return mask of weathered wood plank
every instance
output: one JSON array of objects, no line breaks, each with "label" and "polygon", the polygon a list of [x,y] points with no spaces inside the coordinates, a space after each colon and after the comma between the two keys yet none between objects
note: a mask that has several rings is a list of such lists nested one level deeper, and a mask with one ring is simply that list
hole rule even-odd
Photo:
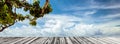
[{"label": "weathered wood plank", "polygon": [[86,37],[22,37],[24,38],[20,37],[0,37],[0,44],[120,44],[120,41],[118,39],[120,38],[116,39],[118,38],[106,37],[100,38]]}]

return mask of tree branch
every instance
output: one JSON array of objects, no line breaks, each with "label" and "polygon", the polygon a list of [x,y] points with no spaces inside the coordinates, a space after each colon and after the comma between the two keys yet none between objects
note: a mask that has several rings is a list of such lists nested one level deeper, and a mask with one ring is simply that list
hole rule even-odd
[{"label": "tree branch", "polygon": [[14,23],[7,25],[1,26],[0,31],[1,32],[7,28],[15,24],[15,21]]},{"label": "tree branch", "polygon": [[46,1],[42,9],[42,15],[44,15],[44,12],[47,7],[49,4],[49,0],[46,0]]}]

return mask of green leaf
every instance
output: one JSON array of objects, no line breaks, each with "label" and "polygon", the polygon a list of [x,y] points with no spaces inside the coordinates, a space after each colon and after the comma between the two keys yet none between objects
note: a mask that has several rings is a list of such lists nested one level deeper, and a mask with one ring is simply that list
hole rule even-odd
[{"label": "green leaf", "polygon": [[4,8],[5,11],[8,10],[8,7],[5,3]]},{"label": "green leaf", "polygon": [[36,24],[36,21],[30,21],[30,25],[35,26],[36,26],[37,22]]}]

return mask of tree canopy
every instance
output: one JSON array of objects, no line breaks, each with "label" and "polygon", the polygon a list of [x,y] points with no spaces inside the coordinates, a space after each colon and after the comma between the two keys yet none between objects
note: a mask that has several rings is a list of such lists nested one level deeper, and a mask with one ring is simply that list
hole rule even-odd
[{"label": "tree canopy", "polygon": [[[41,7],[40,5],[40,1],[38,0],[34,0],[34,2],[32,4],[27,2],[26,0],[0,0],[0,32],[1,32],[5,29],[15,24],[16,22],[26,20],[24,19],[29,19],[30,21],[29,25],[30,23],[33,27],[34,26],[37,24],[36,21],[37,19],[44,16],[44,15],[49,13],[53,11],[52,10],[51,6],[49,2],[49,0],[46,0],[44,6]],[[18,13],[16,13],[16,9],[19,9],[22,8],[25,10],[23,11],[29,11],[30,14],[29,15],[25,15]]]}]

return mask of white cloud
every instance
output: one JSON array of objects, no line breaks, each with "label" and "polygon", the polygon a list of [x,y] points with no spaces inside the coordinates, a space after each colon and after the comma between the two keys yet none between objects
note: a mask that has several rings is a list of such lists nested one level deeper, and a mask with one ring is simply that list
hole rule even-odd
[{"label": "white cloud", "polygon": [[[80,3],[79,5],[75,4],[77,5],[72,5],[68,7],[62,9],[65,11],[71,11],[69,10],[75,11],[81,10],[85,10],[89,9],[87,10],[92,9],[92,10],[95,9],[119,9],[120,7],[120,3],[116,1],[112,0],[109,0],[112,2],[101,3],[103,2],[97,2],[94,0],[90,0],[86,3],[89,3],[85,5],[87,6],[80,6]],[[68,8],[69,8],[69,9],[68,10]]]},{"label": "white cloud", "polygon": [[[24,24],[20,27],[16,26],[17,27],[11,27],[7,29],[2,32],[0,32],[0,36],[26,36],[24,37],[29,36],[93,36],[97,35],[95,36],[99,35],[103,35],[101,34],[105,35],[118,34],[119,34],[120,30],[119,27],[115,27],[113,26],[120,23],[117,22],[120,22],[120,21],[108,22],[109,23],[99,24],[88,24],[82,21],[84,20],[84,19],[72,16],[68,16],[62,15],[63,16],[59,15],[47,15],[43,18],[40,19],[43,20],[45,24],[42,26],[44,28],[41,28],[41,24],[40,24],[36,26],[25,25],[23,25],[27,23],[18,23],[20,24]],[[76,21],[80,23],[76,23],[73,21]],[[40,20],[37,21],[40,22]],[[22,21],[25,22],[27,21]]]},{"label": "white cloud", "polygon": [[95,34],[97,30],[94,26],[95,25],[89,24],[91,25],[87,24],[75,24],[77,25],[70,30],[69,29],[65,29],[65,33],[69,34],[67,35],[70,36],[90,36],[95,35]]},{"label": "white cloud", "polygon": [[119,36],[120,34],[120,27],[116,27],[116,25],[119,25],[120,21],[120,20],[114,20],[116,21],[112,21],[104,23],[98,25],[97,28],[101,29],[103,34],[106,35],[114,35]]},{"label": "white cloud", "polygon": [[113,14],[102,17],[99,18],[111,19],[120,17],[120,13],[116,14]]},{"label": "white cloud", "polygon": [[86,12],[82,11],[77,11],[72,14],[77,15],[81,15],[85,17],[87,17],[91,16],[91,15],[96,13],[98,11],[94,10],[91,10],[93,11],[84,11]]},{"label": "white cloud", "polygon": [[100,5],[91,5],[86,7],[82,6],[84,7],[78,6],[74,6],[68,7],[71,9],[65,8],[62,10],[68,11],[72,10],[72,11],[85,10],[89,9],[87,10],[92,9],[116,9],[120,8],[120,5],[114,5],[106,6],[102,5],[104,6]]}]

